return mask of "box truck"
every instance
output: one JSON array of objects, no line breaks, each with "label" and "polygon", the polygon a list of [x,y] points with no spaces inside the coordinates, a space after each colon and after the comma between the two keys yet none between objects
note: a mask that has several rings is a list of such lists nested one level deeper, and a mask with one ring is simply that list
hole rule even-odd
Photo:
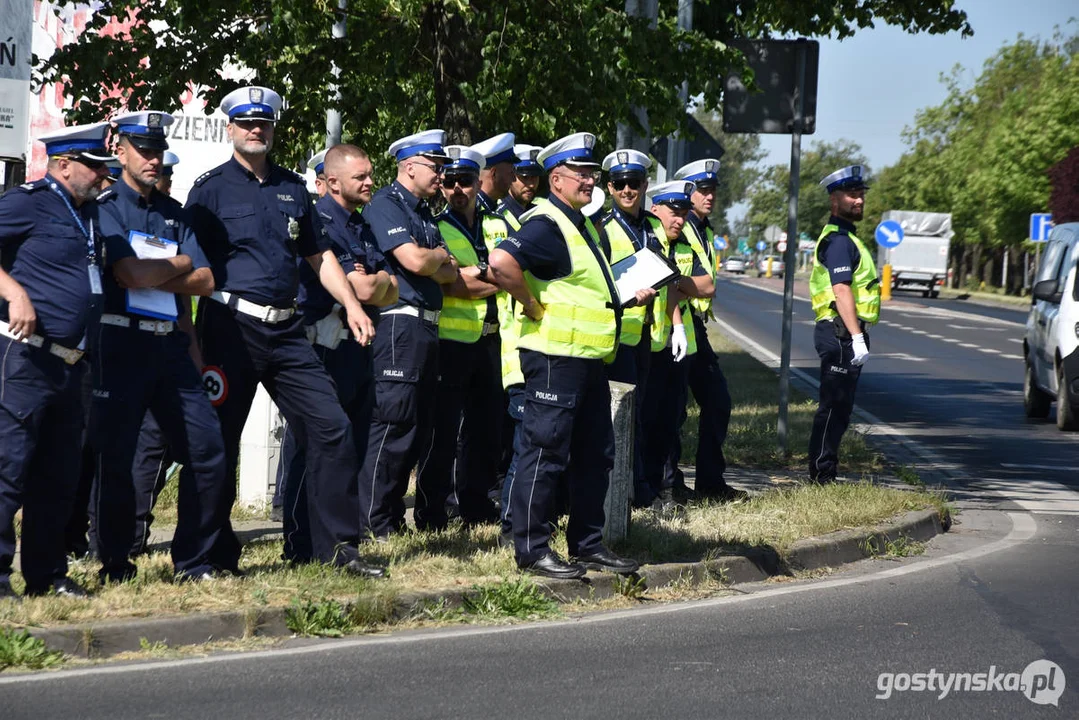
[{"label": "box truck", "polygon": [[882,264],[890,264],[892,268],[892,290],[921,290],[923,297],[937,297],[946,279],[950,241],[953,236],[951,214],[894,210],[883,213],[882,220],[891,220],[899,223],[903,228],[904,236],[900,244],[893,248],[882,248]]}]

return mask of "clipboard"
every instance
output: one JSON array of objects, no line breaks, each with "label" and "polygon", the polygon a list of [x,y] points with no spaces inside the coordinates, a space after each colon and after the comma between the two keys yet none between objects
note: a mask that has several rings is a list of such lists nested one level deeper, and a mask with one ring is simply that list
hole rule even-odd
[{"label": "clipboard", "polygon": [[[177,320],[178,316],[176,294],[152,288],[126,289],[126,312],[164,320]],[[179,245],[176,241],[137,231],[130,231],[128,240],[138,259],[169,259],[177,256]]]},{"label": "clipboard", "polygon": [[636,291],[645,288],[658,289],[676,280],[680,274],[676,267],[666,258],[646,247],[612,264],[612,272],[621,305],[624,306],[634,300]]}]

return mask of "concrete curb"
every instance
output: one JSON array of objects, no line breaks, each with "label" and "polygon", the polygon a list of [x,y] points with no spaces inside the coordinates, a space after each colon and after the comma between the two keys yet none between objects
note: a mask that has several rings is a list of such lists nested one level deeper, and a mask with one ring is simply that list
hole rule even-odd
[{"label": "concrete curb", "polygon": [[[659,564],[643,567],[639,574],[648,588],[658,588],[677,582],[699,583],[710,578],[731,585],[761,581],[777,575],[788,575],[797,570],[810,570],[853,562],[876,554],[873,550],[901,537],[923,542],[946,530],[935,508],[908,513],[896,522],[858,530],[841,531],[796,542],[785,557],[773,550],[752,549],[741,555],[725,556],[701,562]],[[28,628],[31,635],[44,641],[48,647],[74,656],[99,658],[142,649],[158,643],[178,646],[249,637],[289,637],[284,607],[246,610],[172,617],[109,621],[45,629]],[[620,578],[606,573],[591,573],[582,580],[542,580],[539,585],[547,595],[561,602],[607,598],[619,593]],[[460,606],[469,591],[465,589],[455,588],[451,590],[408,594],[396,598],[390,614],[402,620],[424,605],[442,603],[451,607]]]}]

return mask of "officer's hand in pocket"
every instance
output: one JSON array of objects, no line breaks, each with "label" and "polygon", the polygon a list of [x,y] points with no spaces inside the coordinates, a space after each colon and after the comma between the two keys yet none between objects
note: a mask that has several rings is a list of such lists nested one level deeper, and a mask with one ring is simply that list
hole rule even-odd
[{"label": "officer's hand in pocket", "polygon": [[864,333],[859,333],[852,336],[852,344],[853,358],[851,362],[852,366],[859,367],[863,365],[867,360],[869,356],[869,350],[866,344]]},{"label": "officer's hand in pocket", "polygon": [[688,342],[684,326],[683,324],[677,324],[673,326],[671,341],[672,354],[675,362],[680,362],[686,357],[688,350]]}]

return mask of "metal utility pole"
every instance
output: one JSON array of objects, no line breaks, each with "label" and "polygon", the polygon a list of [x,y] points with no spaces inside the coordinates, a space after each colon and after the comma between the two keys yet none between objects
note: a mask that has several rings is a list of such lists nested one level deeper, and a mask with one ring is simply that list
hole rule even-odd
[{"label": "metal utility pole", "polygon": [[[643,134],[639,135],[635,133],[631,125],[627,123],[618,123],[616,129],[616,136],[617,148],[632,148],[647,153],[651,145],[651,136],[647,108],[640,106],[633,106],[632,111],[643,129]],[[658,0],[625,0],[625,10],[628,16],[648,18],[650,29],[655,29],[658,21]]]},{"label": "metal utility pole", "polygon": [[[668,178],[672,177],[678,168],[685,164],[685,140],[676,133],[669,138],[668,151],[666,161],[666,174]],[[678,28],[687,32],[693,29],[693,0],[679,0],[678,9]],[[684,112],[688,104],[688,80],[684,80],[679,93],[680,105]]]},{"label": "metal utility pole", "polygon": [[784,294],[784,304],[782,328],[782,344],[779,388],[780,392],[777,431],[779,453],[785,457],[788,452],[788,417],[794,281],[795,248],[799,238],[797,225],[798,200],[800,185],[800,168],[801,138],[805,105],[806,65],[806,42],[797,42],[796,63],[796,96],[793,104],[794,116],[791,131],[792,136],[791,150],[787,237],[787,245],[785,253]]},{"label": "metal utility pole", "polygon": [[[331,66],[331,73],[333,77],[331,88],[333,90],[334,106],[327,110],[326,125],[326,148],[342,143],[342,118],[340,109],[341,95],[338,85],[340,74],[340,69],[334,59]],[[332,37],[336,40],[344,39],[346,31],[345,17],[348,0],[338,0],[338,12],[332,30]]]}]

